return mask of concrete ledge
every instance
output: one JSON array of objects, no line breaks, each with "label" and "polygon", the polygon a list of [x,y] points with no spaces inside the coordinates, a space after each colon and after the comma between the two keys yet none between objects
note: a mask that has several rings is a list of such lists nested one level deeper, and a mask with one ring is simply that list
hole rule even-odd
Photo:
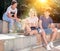
[{"label": "concrete ledge", "polygon": [[5,34],[9,32],[8,22],[6,21],[2,21],[3,25],[2,26],[2,33],[6,33]]},{"label": "concrete ledge", "polygon": [[[4,37],[2,38],[0,37],[1,38],[0,41],[1,43],[0,44],[1,46],[0,47],[1,51],[10,51],[23,50],[23,49],[26,50],[25,48],[29,48],[34,45],[36,44],[36,37],[34,36],[29,36],[17,35],[9,35],[11,34],[8,35],[0,34],[0,36]],[[5,39],[3,38],[6,37]],[[9,37],[11,38],[8,38]],[[1,49],[1,47],[2,47],[2,48]]]},{"label": "concrete ledge", "polygon": [[3,24],[1,20],[0,21],[0,33],[2,33],[2,26]]},{"label": "concrete ledge", "polygon": [[[14,35],[14,34],[8,34],[8,35],[4,35],[4,34],[3,35],[2,34],[0,34],[0,37],[2,35],[3,38],[4,36],[7,37],[7,38],[4,39],[2,38],[0,39],[0,44],[2,45],[0,46],[1,51],[12,51],[13,50],[13,51],[20,50],[20,51],[26,50],[28,48],[28,49],[34,47],[37,45],[37,39],[36,39],[36,36],[33,35],[33,36],[16,35],[16,34]],[[60,39],[60,32],[55,40],[55,42],[56,40]],[[50,35],[47,35],[47,39],[49,40]],[[40,40],[40,44],[41,44],[42,40]],[[11,37],[11,38],[8,38],[8,37]],[[40,45],[38,46],[39,47]],[[7,37],[7,36],[9,36]],[[36,47],[36,48],[38,48]],[[2,47],[2,48],[1,48]],[[4,49],[4,50],[3,49]]]},{"label": "concrete ledge", "polygon": [[0,20],[0,33],[6,33],[4,34],[8,33],[8,22]]}]

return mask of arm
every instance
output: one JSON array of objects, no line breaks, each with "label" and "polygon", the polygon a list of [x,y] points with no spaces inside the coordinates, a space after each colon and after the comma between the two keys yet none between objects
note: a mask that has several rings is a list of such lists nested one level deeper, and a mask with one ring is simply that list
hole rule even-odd
[{"label": "arm", "polygon": [[10,13],[8,11],[7,16],[10,18],[12,18]]},{"label": "arm", "polygon": [[21,21],[17,18],[17,13],[16,14],[15,12],[14,17],[17,22]]},{"label": "arm", "polygon": [[15,11],[14,18],[17,18],[17,11],[18,11],[16,7]]},{"label": "arm", "polygon": [[36,27],[38,27],[38,22],[36,20]]},{"label": "arm", "polygon": [[39,26],[42,30],[43,29],[42,24],[42,20],[40,20],[39,22]]},{"label": "arm", "polygon": [[14,17],[18,23],[19,21],[20,23],[21,19],[17,17],[17,13],[15,13]]},{"label": "arm", "polygon": [[31,31],[30,25],[28,20],[25,21],[26,26],[24,27],[28,30],[26,31]]},{"label": "arm", "polygon": [[9,18],[16,19],[14,18],[13,18],[9,12],[8,11],[7,15]]},{"label": "arm", "polygon": [[52,22],[50,26],[53,30],[55,27],[55,26]]},{"label": "arm", "polygon": [[6,13],[7,11],[7,15],[8,17],[13,19],[12,15],[11,14],[11,9],[12,8],[8,7]]},{"label": "arm", "polygon": [[35,23],[36,27],[38,27],[38,18],[36,18],[36,22]]},{"label": "arm", "polygon": [[50,18],[50,28],[55,28],[55,26],[53,22],[52,18]]},{"label": "arm", "polygon": [[10,9],[10,7],[8,7],[6,13],[7,11],[7,15],[10,19],[11,18]]},{"label": "arm", "polygon": [[42,26],[42,20],[39,21],[39,26],[41,30],[41,32],[45,32]]},{"label": "arm", "polygon": [[15,18],[17,22],[21,21],[21,19],[17,18],[17,7],[14,15],[14,19]]}]

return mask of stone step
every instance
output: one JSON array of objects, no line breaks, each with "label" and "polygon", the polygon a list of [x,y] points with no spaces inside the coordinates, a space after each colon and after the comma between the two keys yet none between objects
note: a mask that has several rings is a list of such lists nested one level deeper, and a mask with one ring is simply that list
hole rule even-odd
[{"label": "stone step", "polygon": [[[22,49],[26,50],[26,48],[28,48],[37,47],[35,48],[40,47],[35,45],[37,45],[37,41],[36,36],[32,35],[34,36],[27,36],[14,34],[10,34],[4,35],[5,34],[0,34],[0,47],[1,51],[11,51],[20,50],[24,50]],[[47,34],[47,38],[48,40],[50,35],[48,36]],[[40,39],[40,45],[42,41]],[[60,35],[60,34],[59,33],[59,35]],[[40,36],[40,38],[41,38],[41,37]],[[60,39],[60,38],[59,37],[59,39]],[[55,39],[55,41],[56,41],[56,40]],[[1,47],[2,47],[2,48],[1,49]]]},{"label": "stone step", "polygon": [[8,22],[0,20],[0,33],[6,33],[4,34],[8,33]]}]

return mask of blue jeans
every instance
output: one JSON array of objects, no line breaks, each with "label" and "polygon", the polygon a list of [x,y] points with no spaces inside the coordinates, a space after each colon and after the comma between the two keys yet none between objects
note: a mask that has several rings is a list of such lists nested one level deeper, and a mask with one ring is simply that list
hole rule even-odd
[{"label": "blue jeans", "polygon": [[12,30],[14,22],[15,22],[16,26],[20,28],[21,28],[21,24],[18,22],[16,22],[17,21],[10,18],[4,13],[3,16],[3,20],[8,22],[9,24],[9,30]]}]

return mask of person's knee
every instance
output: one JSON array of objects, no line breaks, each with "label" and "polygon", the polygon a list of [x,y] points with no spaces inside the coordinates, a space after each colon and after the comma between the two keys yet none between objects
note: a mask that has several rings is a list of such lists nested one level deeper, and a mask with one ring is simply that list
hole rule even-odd
[{"label": "person's knee", "polygon": [[29,32],[32,31],[30,28],[25,27],[25,30]]},{"label": "person's knee", "polygon": [[56,31],[57,33],[57,28],[53,29],[54,34]]},{"label": "person's knee", "polygon": [[39,33],[37,32],[39,31],[35,30],[32,32],[36,35]]},{"label": "person's knee", "polygon": [[55,28],[56,33],[57,32],[57,28]]},{"label": "person's knee", "polygon": [[44,37],[46,36],[46,33],[45,32],[41,32],[41,36]]},{"label": "person's knee", "polygon": [[25,33],[30,33],[32,31],[29,29],[25,29]]}]

